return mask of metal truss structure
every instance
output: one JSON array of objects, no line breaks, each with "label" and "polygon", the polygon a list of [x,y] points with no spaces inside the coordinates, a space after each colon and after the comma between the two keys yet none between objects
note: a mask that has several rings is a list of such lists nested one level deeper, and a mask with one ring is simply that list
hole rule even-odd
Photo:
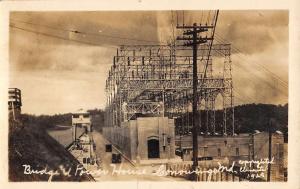
[{"label": "metal truss structure", "polygon": [[[171,45],[124,45],[119,48],[116,55],[113,59],[113,64],[109,72],[106,82],[107,105],[106,110],[108,119],[106,124],[110,126],[121,126],[121,123],[134,119],[140,116],[165,116],[178,119],[185,114],[192,101],[192,60],[191,49],[185,46]],[[206,113],[205,119],[201,119],[200,127],[206,126],[206,134],[223,133],[224,135],[229,134],[234,134],[234,124],[233,91],[230,54],[231,48],[230,44],[213,44],[211,47],[205,43],[198,46],[197,53],[198,70],[197,68],[198,81],[197,92],[199,100],[198,110]],[[223,101],[223,118],[222,131],[216,131],[215,110],[216,112],[216,97],[221,94]],[[214,58],[223,59],[223,74],[215,76],[213,69]],[[206,64],[207,65],[205,77],[203,77]],[[199,109],[203,106],[204,110]]]}]

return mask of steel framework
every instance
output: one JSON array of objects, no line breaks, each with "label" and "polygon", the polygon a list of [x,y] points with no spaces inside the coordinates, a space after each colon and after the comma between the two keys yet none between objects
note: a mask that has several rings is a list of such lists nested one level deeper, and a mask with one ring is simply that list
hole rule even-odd
[{"label": "steel framework", "polygon": [[[184,46],[172,45],[124,45],[119,48],[113,59],[113,64],[110,69],[106,83],[107,104],[106,111],[108,119],[106,124],[110,126],[121,126],[121,123],[135,118],[139,116],[167,116],[178,119],[185,114],[192,101],[192,57],[190,48]],[[203,105],[206,113],[205,120],[201,120],[206,128],[206,134],[213,134],[217,132],[225,134],[234,134],[233,86],[232,81],[230,52],[231,48],[230,44],[215,44],[210,47],[206,44],[198,45],[197,54],[198,67],[197,72],[198,78],[197,93],[199,100],[198,111]],[[220,93],[223,98],[223,118],[222,131],[216,131],[215,113],[216,107],[215,100]],[[213,70],[214,57],[223,59],[223,75],[215,76]],[[206,64],[207,63],[205,78],[203,77]]]}]

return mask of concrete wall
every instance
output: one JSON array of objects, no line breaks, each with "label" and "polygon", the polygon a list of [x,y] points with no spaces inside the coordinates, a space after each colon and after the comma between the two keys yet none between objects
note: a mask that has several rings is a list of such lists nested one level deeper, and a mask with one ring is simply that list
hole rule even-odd
[{"label": "concrete wall", "polygon": [[[285,152],[285,149],[284,138],[282,134],[278,134],[274,133],[276,134],[272,134],[272,139],[271,156],[274,157],[274,164],[271,165],[271,181],[284,181],[284,174],[285,170],[287,167],[287,149]],[[268,158],[269,148],[269,137],[268,133],[264,132],[263,133],[255,134],[254,137],[254,153],[255,159],[263,159]]]},{"label": "concrete wall", "polygon": [[[198,151],[199,157],[211,157],[214,159],[227,157],[231,163],[232,161],[245,160],[253,160],[251,159],[257,160],[264,159],[268,158],[269,142],[269,136],[267,132],[263,132],[252,135],[248,134],[244,134],[236,136],[198,136]],[[284,172],[286,172],[287,166],[287,146],[284,142],[284,138],[282,134],[272,133],[272,149],[271,153],[275,163],[271,165],[271,181],[284,181]],[[184,150],[184,154],[183,159],[186,161],[190,161],[192,158],[192,136],[182,136],[182,142],[180,142],[180,137],[176,137],[176,146]],[[218,154],[218,149],[220,149],[221,154]]]},{"label": "concrete wall", "polygon": [[[238,136],[199,136],[198,139],[198,156],[201,157],[205,157],[222,158],[227,157],[233,159],[237,158],[240,159],[248,159],[249,155],[249,145],[251,141],[251,138],[247,135],[240,135]],[[182,142],[180,142],[180,138],[178,136],[176,142],[176,146],[180,147],[181,146],[184,150],[185,154],[184,155],[184,160],[190,161],[192,157],[192,136],[186,136],[182,137]]]},{"label": "concrete wall", "polygon": [[[139,155],[141,159],[148,159],[148,148],[147,143],[149,138],[153,137],[157,137],[159,141],[160,158],[163,159],[174,158],[175,156],[175,142],[174,138],[175,134],[174,127],[174,120],[169,119],[166,117],[146,117],[144,118],[137,118],[137,126],[138,150],[137,154]],[[170,143],[168,143],[167,138],[170,137]]]},{"label": "concrete wall", "polygon": [[[110,141],[115,145],[128,157],[133,160],[148,160],[148,140],[152,138],[158,138],[159,142],[160,159],[171,159],[175,157],[175,131],[174,120],[170,119],[166,117],[142,117],[135,120],[131,120],[127,122],[122,123],[121,127],[103,127],[103,135]],[[166,139],[169,137],[170,138],[170,142]],[[165,144],[165,148],[163,147]]]},{"label": "concrete wall", "polygon": [[103,134],[105,137],[107,139],[114,145],[124,153],[128,158],[132,158],[133,155],[131,151],[132,148],[130,144],[133,142],[133,141],[130,136],[131,136],[131,128],[127,123],[123,125],[125,126],[119,127],[104,127],[103,130]]},{"label": "concrete wall", "polygon": [[[75,114],[73,115],[72,116],[72,125],[78,124],[87,125],[87,126],[91,125],[91,116],[89,115],[85,115],[89,117],[84,117],[84,115],[82,114]],[[79,117],[76,117],[77,116]]]}]

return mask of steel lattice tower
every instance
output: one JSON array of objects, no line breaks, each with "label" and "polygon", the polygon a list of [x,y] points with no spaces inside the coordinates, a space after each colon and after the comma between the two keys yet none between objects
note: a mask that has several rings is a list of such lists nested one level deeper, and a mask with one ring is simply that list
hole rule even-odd
[{"label": "steel lattice tower", "polygon": [[[160,116],[167,116],[171,118],[187,120],[187,110],[192,101],[192,66],[191,62],[192,58],[189,48],[183,46],[165,45],[124,45],[117,50],[117,54],[113,59],[113,64],[109,72],[106,82],[107,105],[106,109],[107,119],[107,126],[121,126],[121,123],[132,119],[136,119],[139,115]],[[234,128],[233,87],[232,81],[230,51],[230,44],[213,44],[211,48],[210,56],[207,67],[206,77],[203,79],[204,69],[204,65],[208,58],[209,47],[206,43],[197,47],[198,55],[197,57],[199,68],[197,72],[198,76],[198,83],[197,91],[199,99],[199,103],[198,108],[200,112],[200,106],[205,106],[205,119],[201,119],[201,123],[205,125],[206,130],[206,134],[220,132],[224,134],[234,134]],[[217,131],[215,114],[216,106],[215,102],[216,98],[220,93],[223,98],[223,118],[222,131]],[[213,70],[214,57],[223,58],[223,76],[215,76]],[[181,124],[181,130],[189,130]]]}]

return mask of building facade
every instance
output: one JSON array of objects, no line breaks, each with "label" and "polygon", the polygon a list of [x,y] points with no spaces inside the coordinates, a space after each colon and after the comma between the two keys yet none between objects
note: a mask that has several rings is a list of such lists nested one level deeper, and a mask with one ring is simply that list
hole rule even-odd
[{"label": "building facade", "polygon": [[[87,169],[94,170],[92,169],[97,169],[98,165],[98,160],[95,151],[96,146],[94,142],[92,133],[93,129],[92,130],[91,116],[89,112],[85,111],[81,109],[76,112],[72,113],[72,118],[73,138],[73,142],[72,146],[68,149],[74,157],[76,157],[79,162]],[[83,128],[84,132],[80,134],[77,130],[82,130]]]},{"label": "building facade", "polygon": [[[240,160],[254,160],[256,161],[263,160],[269,157],[269,133],[265,132],[260,132],[253,134],[242,134],[234,136],[198,136],[198,156],[200,160],[228,159],[230,164],[234,161],[237,162]],[[283,181],[287,179],[287,143],[284,143],[284,137],[282,133],[276,132],[271,134],[271,158],[273,158],[273,164],[271,164],[271,174],[270,181]],[[176,148],[182,152],[182,157],[183,161],[192,161],[192,136],[183,136],[185,137],[176,136]],[[267,171],[265,171],[263,179],[267,180]]]},{"label": "building facade", "polygon": [[113,144],[119,148],[128,158],[135,162],[145,163],[149,160],[155,164],[155,160],[161,163],[164,159],[166,160],[175,158],[175,139],[174,120],[166,117],[139,117],[135,120],[132,120],[122,123],[121,127],[104,127],[103,132],[104,136]]},{"label": "building facade", "polygon": [[92,131],[92,127],[90,113],[81,109],[76,112],[72,113],[72,119],[73,137],[73,141],[75,141],[77,137],[78,139],[77,132],[77,128],[83,128],[85,129],[85,133],[88,133]]}]

